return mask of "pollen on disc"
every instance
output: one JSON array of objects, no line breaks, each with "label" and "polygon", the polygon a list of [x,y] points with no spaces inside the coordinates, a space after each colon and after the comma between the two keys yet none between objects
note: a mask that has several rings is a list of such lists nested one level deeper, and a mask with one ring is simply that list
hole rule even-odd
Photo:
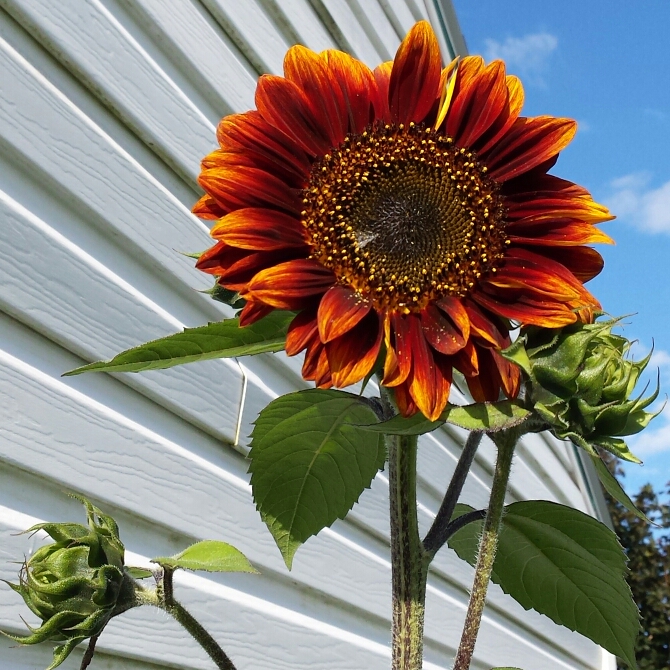
[{"label": "pollen on disc", "polygon": [[452,140],[432,130],[411,124],[404,126],[378,125],[359,135],[352,135],[313,166],[309,185],[303,195],[303,220],[314,258],[333,271],[340,280],[371,300],[379,310],[417,311],[434,299],[447,295],[466,296],[483,274],[500,266],[505,250],[504,212],[497,183],[490,179],[474,153],[455,146]]}]

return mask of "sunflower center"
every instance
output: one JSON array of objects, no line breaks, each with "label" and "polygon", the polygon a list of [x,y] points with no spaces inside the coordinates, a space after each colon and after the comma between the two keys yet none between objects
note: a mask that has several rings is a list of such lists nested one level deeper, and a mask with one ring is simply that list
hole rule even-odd
[{"label": "sunflower center", "polygon": [[465,296],[484,273],[495,272],[503,257],[507,241],[504,229],[504,212],[496,183],[489,178],[473,153],[454,146],[452,139],[410,123],[410,127],[381,125],[359,135],[346,138],[343,143],[313,166],[308,187],[304,192],[303,222],[312,250],[312,257],[333,271],[339,280],[371,300],[379,310],[418,311],[432,300],[446,295]]}]

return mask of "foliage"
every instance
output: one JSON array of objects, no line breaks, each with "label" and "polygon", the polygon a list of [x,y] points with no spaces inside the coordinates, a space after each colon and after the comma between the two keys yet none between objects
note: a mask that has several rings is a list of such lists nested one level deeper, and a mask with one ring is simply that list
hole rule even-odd
[{"label": "foliage", "polygon": [[[653,527],[610,496],[606,496],[615,531],[625,550],[629,560],[629,571],[628,580],[635,601],[640,610],[642,629],[636,644],[636,655],[640,670],[657,670],[670,667],[670,482],[665,492],[668,502],[662,503],[661,495],[649,484],[643,486],[634,498],[637,507],[658,525]],[[615,475],[622,477],[624,473],[611,456],[606,462]]]},{"label": "foliage", "polygon": [[[638,628],[638,614],[625,581],[626,559],[614,534],[603,524],[580,511],[548,501],[523,501],[507,505],[491,579],[526,609],[533,609],[547,616],[557,623],[588,637],[611,652],[623,657],[634,667],[634,643]],[[477,550],[482,522],[474,522],[455,533],[448,544],[461,558],[474,565],[477,558]]]}]

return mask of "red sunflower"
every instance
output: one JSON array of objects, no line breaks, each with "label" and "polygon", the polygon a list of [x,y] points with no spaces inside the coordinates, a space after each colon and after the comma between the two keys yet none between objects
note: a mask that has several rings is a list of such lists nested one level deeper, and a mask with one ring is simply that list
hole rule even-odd
[{"label": "red sunflower", "polygon": [[575,121],[560,118],[519,116],[524,95],[518,78],[506,75],[501,60],[485,65],[481,57],[466,57],[442,70],[438,42],[428,23],[417,23],[401,44],[394,60],[373,70],[345,53],[330,50],[318,54],[298,45],[290,49],[284,61],[284,77],[265,75],[258,81],[255,110],[223,118],[217,132],[220,148],[204,158],[199,182],[207,193],[192,210],[201,218],[218,219],[210,232],[218,243],[201,256],[196,266],[247,299],[240,323],[247,326],[275,309],[296,310],[285,345],[288,356],[307,350],[302,375],[320,387],[344,387],[364,379],[384,351],[383,385],[394,388],[397,404],[405,417],[420,411],[430,419],[438,418],[447,403],[454,367],[464,375],[475,400],[498,400],[501,391],[511,398],[518,392],[519,372],[497,353],[510,343],[509,330],[515,323],[555,327],[590,318],[599,303],[582,285],[601,271],[603,258],[586,244],[611,240],[593,225],[614,218],[583,188],[547,173],[576,131]]}]

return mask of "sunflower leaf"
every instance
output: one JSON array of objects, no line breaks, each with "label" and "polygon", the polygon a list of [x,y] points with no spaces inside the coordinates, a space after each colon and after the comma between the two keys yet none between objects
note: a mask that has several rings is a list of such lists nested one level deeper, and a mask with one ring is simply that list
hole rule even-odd
[{"label": "sunflower leaf", "polygon": [[494,432],[510,428],[519,425],[530,416],[530,412],[512,399],[491,403],[478,403],[462,406],[458,406],[449,404],[439,419],[471,431],[474,430]]},{"label": "sunflower leaf", "polygon": [[124,570],[128,575],[134,579],[143,579],[148,578],[153,576],[153,572],[150,570],[145,568],[137,567],[129,566],[131,567],[125,567]]},{"label": "sunflower leaf", "polygon": [[212,540],[206,540],[194,544],[172,557],[160,557],[152,559],[151,562],[174,569],[178,568],[196,571],[219,572],[240,572],[259,573],[242,553],[231,545],[224,542]]},{"label": "sunflower leaf", "polygon": [[343,519],[385,463],[384,435],[364,431],[359,424],[370,424],[377,419],[374,411],[356,395],[336,390],[308,389],[277,398],[261,411],[252,433],[250,460],[251,485],[256,506],[274,538],[289,570],[299,545],[339,518]]},{"label": "sunflower leaf", "polygon": [[356,427],[363,430],[375,433],[398,435],[419,435],[431,432],[445,423],[441,420],[433,421],[428,420],[421,412],[407,418],[397,415],[386,421],[370,425],[361,425]]},{"label": "sunflower leaf", "polygon": [[[639,628],[639,614],[629,588],[625,581],[626,557],[614,533],[603,524],[578,510],[547,501],[522,501],[507,506],[492,576],[493,580],[526,609],[534,609],[562,625],[587,637],[635,667],[634,647]],[[482,522],[472,522],[449,538],[448,544],[462,558],[474,566]]]},{"label": "sunflower leaf", "polygon": [[599,478],[602,485],[609,494],[609,495],[620,503],[628,510],[647,523],[653,523],[645,514],[639,510],[623,489],[617,480],[610,472],[605,464],[598,455],[592,454],[593,461]]},{"label": "sunflower leaf", "polygon": [[282,311],[275,311],[253,324],[245,327],[240,327],[238,318],[229,319],[194,328],[187,328],[182,332],[149,342],[123,352],[108,361],[102,361],[86,365],[66,373],[62,376],[77,375],[86,372],[136,372],[147,370],[163,369],[186,363],[211,359],[251,355],[267,352],[276,352],[284,349],[287,330],[294,313]]}]

